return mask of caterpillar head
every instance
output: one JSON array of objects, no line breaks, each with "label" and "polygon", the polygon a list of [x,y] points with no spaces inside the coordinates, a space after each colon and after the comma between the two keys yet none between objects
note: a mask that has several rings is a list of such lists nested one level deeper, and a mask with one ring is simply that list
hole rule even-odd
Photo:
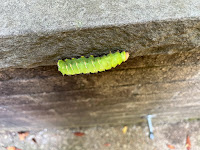
[{"label": "caterpillar head", "polygon": [[125,56],[125,62],[129,57],[129,53],[127,51],[125,54],[126,58]]}]

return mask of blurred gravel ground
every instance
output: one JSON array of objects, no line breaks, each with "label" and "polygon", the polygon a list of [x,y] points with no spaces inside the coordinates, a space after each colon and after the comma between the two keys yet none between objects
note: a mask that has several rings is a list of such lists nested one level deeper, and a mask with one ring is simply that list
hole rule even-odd
[{"label": "blurred gravel ground", "polygon": [[[122,131],[123,126],[119,127],[106,127],[104,128],[98,127],[81,130],[67,129],[63,130],[49,129],[44,129],[40,131],[30,131],[30,133],[24,141],[20,141],[19,137],[17,132],[1,131],[0,137],[1,149],[7,149],[3,147],[14,146],[22,150],[169,150],[167,144],[173,145],[177,150],[186,150],[186,138],[188,134],[191,142],[191,150],[200,150],[200,121],[194,121],[190,122],[181,122],[174,124],[161,124],[154,126],[154,131],[155,139],[153,140],[149,139],[148,126],[129,126],[125,135]],[[75,135],[74,132],[82,132],[86,135],[79,136]],[[34,137],[37,143],[32,140]]]}]

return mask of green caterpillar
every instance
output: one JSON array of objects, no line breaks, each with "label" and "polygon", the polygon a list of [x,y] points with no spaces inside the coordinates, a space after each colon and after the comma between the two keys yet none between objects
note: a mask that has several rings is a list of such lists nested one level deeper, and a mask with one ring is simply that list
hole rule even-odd
[{"label": "green caterpillar", "polygon": [[58,66],[58,70],[64,75],[72,75],[79,74],[83,73],[84,74],[101,72],[107,70],[111,69],[112,67],[114,68],[127,60],[129,56],[129,53],[124,51],[122,52],[110,53],[110,54],[100,57],[93,57],[92,54],[89,58],[85,58],[83,55],[82,57],[77,59],[73,58],[71,59],[59,60],[57,64]]}]

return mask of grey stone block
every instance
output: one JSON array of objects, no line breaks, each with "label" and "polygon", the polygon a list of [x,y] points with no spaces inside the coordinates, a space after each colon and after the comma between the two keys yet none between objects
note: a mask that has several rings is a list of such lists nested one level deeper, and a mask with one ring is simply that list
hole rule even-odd
[{"label": "grey stone block", "polygon": [[17,35],[36,32],[60,31],[78,28],[88,28],[111,25],[133,24],[138,23],[150,21],[172,19],[188,18],[193,17],[200,17],[200,0],[167,0],[163,1],[149,0],[118,0],[120,1],[112,0],[72,0],[74,1],[66,0],[5,0],[7,1],[1,0],[0,7],[1,14],[0,17],[0,35],[9,35],[13,34]]},{"label": "grey stone block", "polygon": [[199,34],[200,22],[200,0],[170,1],[159,2],[152,0],[147,1],[145,0],[135,1],[137,0],[117,1],[112,0],[108,1],[104,0],[96,1],[98,0],[83,1],[79,0],[73,1],[66,1],[62,0],[52,1],[37,0],[33,1],[19,1],[9,0],[0,2],[0,9],[1,13],[0,18],[0,68],[13,67],[31,67],[56,64],[58,59],[65,58],[78,57],[82,55],[87,56],[91,54],[98,56],[118,49],[130,51],[132,57],[139,55],[147,55],[159,53],[171,53],[190,50],[198,48],[200,44]]}]

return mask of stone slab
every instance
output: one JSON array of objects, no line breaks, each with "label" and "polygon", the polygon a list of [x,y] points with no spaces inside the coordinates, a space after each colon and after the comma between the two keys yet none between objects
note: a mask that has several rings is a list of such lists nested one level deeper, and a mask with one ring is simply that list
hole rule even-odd
[{"label": "stone slab", "polygon": [[75,0],[71,1],[67,0],[56,0],[52,1],[40,0],[6,0],[8,1],[1,0],[0,5],[0,28],[1,26],[0,34],[1,36],[12,35],[23,35],[29,33],[49,32],[56,31],[67,31],[71,29],[82,28],[91,28],[112,25],[118,26],[120,25],[133,24],[151,21],[162,20],[174,20],[182,18],[187,18],[200,17],[200,0],[167,0],[163,1],[149,0],[122,0],[118,1],[114,0]]},{"label": "stone slab", "polygon": [[70,127],[75,128],[82,127],[112,125],[110,126],[129,124],[140,124],[144,122],[144,117],[148,114],[156,114],[157,116],[154,120],[155,123],[166,122],[174,123],[183,119],[195,118],[199,118],[200,110],[200,103],[199,99],[200,95],[200,82],[199,78],[200,60],[200,50],[178,53],[167,55],[163,54],[159,54],[151,56],[139,56],[133,59],[130,59],[118,67],[108,71],[95,74],[90,74],[71,76],[64,76],[58,71],[56,66],[49,66],[33,68],[9,69],[0,69],[0,128],[35,128]]}]

